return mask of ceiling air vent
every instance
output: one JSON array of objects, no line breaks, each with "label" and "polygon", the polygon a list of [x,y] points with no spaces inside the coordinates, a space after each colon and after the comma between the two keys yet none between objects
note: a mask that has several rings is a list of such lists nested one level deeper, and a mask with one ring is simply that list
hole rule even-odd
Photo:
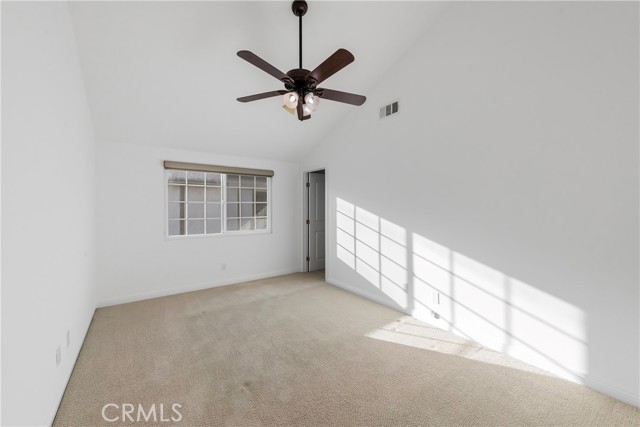
[{"label": "ceiling air vent", "polygon": [[380,118],[382,118],[398,113],[399,109],[399,106],[397,101],[387,105],[380,108]]}]

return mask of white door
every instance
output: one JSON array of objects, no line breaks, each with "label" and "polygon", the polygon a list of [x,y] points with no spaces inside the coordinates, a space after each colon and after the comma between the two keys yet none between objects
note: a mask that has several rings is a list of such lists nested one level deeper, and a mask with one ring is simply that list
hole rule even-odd
[{"label": "white door", "polygon": [[308,240],[309,244],[308,251],[308,271],[321,270],[325,268],[325,175],[318,173],[309,173],[308,190]]}]

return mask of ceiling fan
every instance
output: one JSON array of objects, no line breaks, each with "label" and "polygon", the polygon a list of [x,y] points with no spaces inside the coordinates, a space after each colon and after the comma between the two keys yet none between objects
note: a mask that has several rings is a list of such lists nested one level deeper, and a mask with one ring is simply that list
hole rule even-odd
[{"label": "ceiling fan", "polygon": [[365,96],[323,88],[316,86],[355,60],[354,56],[346,49],[339,49],[312,71],[307,70],[302,68],[302,17],[307,12],[308,8],[306,1],[293,1],[292,8],[294,15],[299,17],[299,68],[290,70],[286,74],[248,50],[242,50],[236,53],[241,58],[278,79],[284,84],[285,90],[278,90],[237,98],[241,102],[249,102],[277,96],[283,96],[284,100],[283,108],[292,114],[297,113],[297,117],[301,121],[311,118],[311,113],[316,110],[320,99],[325,99],[360,106],[367,100]]}]

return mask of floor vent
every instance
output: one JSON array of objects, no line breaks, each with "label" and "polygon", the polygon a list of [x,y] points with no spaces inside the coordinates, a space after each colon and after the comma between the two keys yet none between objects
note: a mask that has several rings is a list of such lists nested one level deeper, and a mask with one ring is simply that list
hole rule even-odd
[{"label": "floor vent", "polygon": [[398,113],[399,109],[399,106],[397,101],[380,108],[380,118],[382,118]]}]

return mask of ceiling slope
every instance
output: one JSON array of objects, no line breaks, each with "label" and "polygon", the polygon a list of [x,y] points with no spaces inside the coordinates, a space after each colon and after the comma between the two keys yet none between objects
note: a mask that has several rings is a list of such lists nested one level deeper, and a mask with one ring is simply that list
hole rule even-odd
[{"label": "ceiling slope", "polygon": [[[280,82],[237,57],[235,52],[245,49],[250,50],[285,72],[298,65],[298,23],[287,1],[261,2],[71,2],[70,9],[97,139],[102,142],[130,143],[283,160],[297,160],[315,145],[355,107],[323,100],[312,120],[300,122],[281,108],[282,99],[274,98],[243,104],[236,101],[237,97],[283,88]],[[328,2],[309,2],[309,11],[303,19],[303,67],[311,70],[341,46],[355,54],[355,62],[327,80],[323,87],[363,94],[405,52],[406,48],[425,31],[441,8],[441,4],[432,2]]]}]

